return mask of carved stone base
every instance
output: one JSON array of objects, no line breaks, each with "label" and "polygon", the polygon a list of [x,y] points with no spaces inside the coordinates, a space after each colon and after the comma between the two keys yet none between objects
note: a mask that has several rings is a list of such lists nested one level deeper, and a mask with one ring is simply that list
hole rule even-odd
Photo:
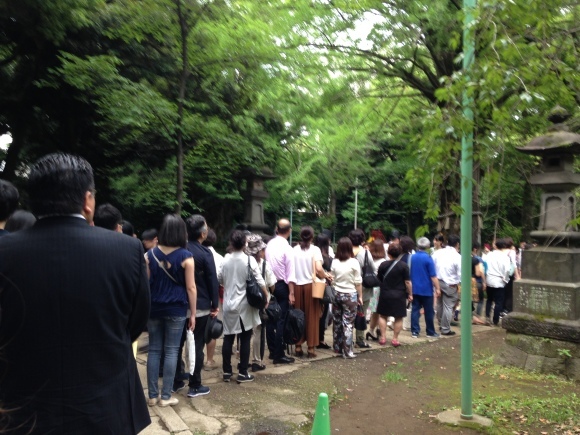
[{"label": "carved stone base", "polygon": [[509,332],[528,335],[551,338],[577,343],[580,343],[580,321],[576,320],[562,320],[547,318],[540,315],[536,315],[516,312],[513,312],[503,318],[501,326]]},{"label": "carved stone base", "polygon": [[502,320],[502,327],[507,330],[505,343],[496,360],[499,364],[513,366],[542,373],[562,375],[580,382],[580,322],[538,318],[532,315],[520,313],[511,313]]}]

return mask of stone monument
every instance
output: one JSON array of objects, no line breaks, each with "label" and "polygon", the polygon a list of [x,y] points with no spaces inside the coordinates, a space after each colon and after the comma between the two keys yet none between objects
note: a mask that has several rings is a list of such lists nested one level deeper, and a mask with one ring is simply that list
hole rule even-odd
[{"label": "stone monument", "polygon": [[245,202],[245,216],[243,224],[247,226],[248,230],[254,233],[264,236],[267,230],[271,231],[271,227],[265,223],[264,216],[264,210],[263,201],[270,196],[264,186],[265,180],[275,178],[270,169],[266,168],[260,170],[248,169],[245,172],[247,183],[246,191],[244,196]]},{"label": "stone monument", "polygon": [[580,234],[570,222],[576,218],[576,201],[573,189],[580,185],[580,174],[574,172],[574,156],[580,154],[580,135],[569,131],[565,122],[570,117],[565,110],[559,107],[553,110],[549,118],[554,124],[547,134],[536,138],[518,151],[541,157],[541,172],[531,178],[530,183],[542,189],[539,229],[530,235],[541,243],[536,247],[522,252],[522,279],[514,282],[514,311],[502,319],[502,327],[507,331],[505,345],[499,357],[501,363],[541,372],[561,374],[580,381]]}]

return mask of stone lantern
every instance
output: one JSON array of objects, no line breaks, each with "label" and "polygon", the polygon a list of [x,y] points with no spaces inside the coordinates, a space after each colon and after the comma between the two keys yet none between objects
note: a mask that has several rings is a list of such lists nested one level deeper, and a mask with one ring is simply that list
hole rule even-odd
[{"label": "stone lantern", "polygon": [[269,179],[274,179],[275,177],[269,168],[264,168],[257,170],[248,168],[245,172],[247,183],[246,191],[244,196],[245,204],[245,216],[243,224],[247,226],[249,231],[264,236],[270,228],[264,221],[264,210],[263,201],[270,196],[264,186],[264,182]]},{"label": "stone lantern", "polygon": [[570,117],[563,108],[555,108],[549,118],[554,124],[548,133],[533,140],[517,150],[525,153],[540,156],[540,172],[531,178],[530,183],[542,189],[539,229],[530,234],[541,243],[536,247],[522,252],[522,279],[514,282],[514,311],[503,318],[502,326],[507,332],[505,344],[499,359],[503,363],[541,372],[562,374],[580,381],[580,234],[570,222],[576,217],[576,201],[573,191],[580,183],[580,174],[574,173],[574,156],[580,154],[580,135],[569,131],[564,122]]},{"label": "stone lantern", "polygon": [[[575,244],[578,234],[570,225],[570,221],[576,218],[576,201],[573,189],[580,185],[580,174],[574,172],[574,156],[580,154],[580,135],[568,131],[565,123],[557,122],[547,134],[534,139],[525,146],[517,149],[524,153],[541,156],[540,172],[531,177],[530,184],[537,186],[544,191],[541,198],[540,224],[538,230],[531,234],[536,240],[549,241],[556,235],[560,236],[550,242],[551,245],[558,244],[566,238],[566,242]],[[550,117],[551,121],[564,121],[570,116],[562,109],[556,110]]]}]

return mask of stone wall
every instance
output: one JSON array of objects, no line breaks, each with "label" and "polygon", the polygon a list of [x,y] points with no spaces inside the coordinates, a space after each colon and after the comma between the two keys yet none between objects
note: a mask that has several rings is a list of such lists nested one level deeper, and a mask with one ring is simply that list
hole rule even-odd
[{"label": "stone wall", "polygon": [[495,359],[498,364],[513,366],[532,371],[549,374],[558,374],[580,382],[580,343],[575,343],[549,338],[533,336],[523,334],[507,332],[505,343],[500,353]]}]

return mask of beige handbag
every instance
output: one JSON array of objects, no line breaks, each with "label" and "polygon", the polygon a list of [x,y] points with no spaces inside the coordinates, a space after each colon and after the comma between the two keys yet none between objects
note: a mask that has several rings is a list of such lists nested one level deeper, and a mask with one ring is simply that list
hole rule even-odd
[{"label": "beige handbag", "polygon": [[313,280],[312,287],[312,297],[314,298],[321,299],[323,298],[326,286],[326,281],[321,282],[317,280],[315,262],[313,256],[313,260],[312,263],[313,267],[312,280]]}]

